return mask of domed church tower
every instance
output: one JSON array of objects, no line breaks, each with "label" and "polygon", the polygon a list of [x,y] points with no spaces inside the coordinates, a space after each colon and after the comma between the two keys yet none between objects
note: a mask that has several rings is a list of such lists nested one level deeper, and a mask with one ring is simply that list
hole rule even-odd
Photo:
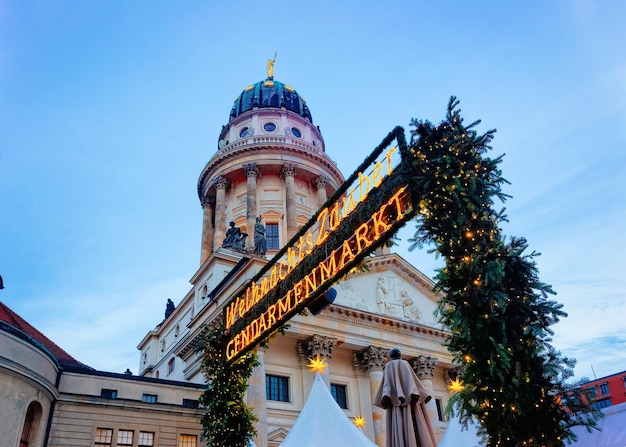
[{"label": "domed church tower", "polygon": [[[244,89],[234,102],[227,123],[220,132],[217,150],[201,172],[198,182],[198,194],[204,210],[200,266],[190,279],[192,287],[178,305],[168,299],[164,319],[139,342],[139,376],[178,382],[206,384],[200,357],[194,347],[208,324],[224,320],[227,307],[298,231],[343,184],[343,176],[326,152],[323,138],[304,99],[290,86],[274,79],[273,62],[269,60],[267,78]],[[441,436],[446,425],[443,410],[449,397],[446,383],[457,368],[445,346],[447,335],[433,316],[439,298],[433,291],[433,282],[400,256],[387,250],[381,250],[366,259],[368,269],[352,271],[332,286],[337,296],[323,311],[299,313],[290,319],[283,335],[271,338],[266,346],[255,348],[259,363],[250,377],[246,400],[257,416],[255,444],[260,447],[278,447],[292,428],[314,383],[306,364],[314,358],[324,359],[329,366],[322,378],[347,418],[361,417],[366,423],[364,434],[381,447],[385,444],[384,410],[371,404],[382,379],[383,368],[390,348],[399,348],[404,358],[410,361],[432,398],[427,407],[437,437]],[[264,238],[254,238],[257,232],[266,233]],[[372,136],[374,146],[382,136]]]},{"label": "domed church tower", "polygon": [[273,72],[273,59],[268,64],[268,75],[266,79],[249,86],[235,99],[228,122],[221,130],[217,152],[203,169],[198,182],[198,193],[204,212],[202,236],[201,264],[215,251],[223,245],[227,229],[231,222],[249,237],[245,238],[244,251],[254,253],[253,229],[258,216],[266,228],[267,251],[270,256],[280,249],[343,182],[343,176],[326,152],[323,138],[304,99],[290,86],[274,79]]}]

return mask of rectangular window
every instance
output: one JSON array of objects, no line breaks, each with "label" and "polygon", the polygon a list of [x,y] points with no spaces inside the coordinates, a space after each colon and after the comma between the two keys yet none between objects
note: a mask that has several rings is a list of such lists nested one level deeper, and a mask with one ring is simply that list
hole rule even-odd
[{"label": "rectangular window", "polygon": [[592,403],[592,408],[593,408],[597,410],[611,406],[611,399],[609,398],[604,398],[606,399],[601,399],[596,401]]},{"label": "rectangular window", "polygon": [[332,384],[331,382],[330,388],[331,394],[339,406],[339,407],[343,409],[347,409],[346,389],[346,385]]},{"label": "rectangular window", "polygon": [[117,442],[117,446],[132,446],[133,444],[133,438],[134,432],[131,430],[120,430],[118,431]]},{"label": "rectangular window", "polygon": [[139,432],[138,441],[138,446],[141,447],[153,447],[154,445],[154,433],[152,432],[145,432],[141,431]]},{"label": "rectangular window", "polygon": [[117,390],[105,389],[101,389],[101,397],[103,398],[112,399],[116,399],[117,397]]},{"label": "rectangular window", "polygon": [[280,247],[279,242],[279,228],[277,223],[266,223],[266,234],[267,250],[279,250]]},{"label": "rectangular window", "polygon": [[111,446],[112,443],[113,429],[103,428],[97,428],[94,441],[95,446]]},{"label": "rectangular window", "polygon": [[600,394],[603,395],[609,394],[609,390],[608,383],[606,382],[600,384]]},{"label": "rectangular window", "polygon": [[197,436],[195,435],[180,435],[179,442],[179,447],[196,447],[197,445]]},{"label": "rectangular window", "polygon": [[270,375],[266,375],[266,398],[269,400],[285,402],[289,402],[289,382],[287,377],[276,376]]},{"label": "rectangular window", "polygon": [[186,408],[190,408],[197,409],[199,406],[199,402],[198,400],[188,399],[183,399],[182,404],[182,406]]},{"label": "rectangular window", "polygon": [[595,398],[597,395],[597,390],[595,385],[588,388],[585,388],[585,390],[588,394],[590,398]]},{"label": "rectangular window", "polygon": [[444,421],[444,415],[443,408],[443,404],[441,399],[435,399],[435,402],[438,415],[438,420],[440,421]]},{"label": "rectangular window", "polygon": [[147,394],[143,394],[142,398],[142,402],[149,403],[156,403],[157,401],[157,395]]}]

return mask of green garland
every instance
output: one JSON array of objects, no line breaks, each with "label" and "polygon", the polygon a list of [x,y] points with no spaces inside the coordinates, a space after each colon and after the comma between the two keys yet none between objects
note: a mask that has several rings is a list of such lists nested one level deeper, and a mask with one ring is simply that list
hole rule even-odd
[{"label": "green garland", "polygon": [[223,358],[225,342],[224,330],[222,326],[216,326],[211,328],[206,328],[195,348],[196,352],[200,353],[202,357],[202,369],[209,383],[207,388],[201,396],[198,402],[207,409],[201,420],[202,426],[202,438],[207,441],[207,447],[246,447],[250,439],[256,434],[253,423],[257,421],[252,408],[245,404],[244,397],[253,368],[259,364],[254,353],[248,353],[228,366]]},{"label": "green garland", "polygon": [[[450,101],[446,118],[438,127],[427,121],[412,120],[411,156],[412,180],[420,210],[413,246],[434,242],[438,253],[445,258],[445,266],[437,275],[437,289],[444,293],[437,311],[441,320],[451,332],[448,347],[464,370],[461,376],[465,388],[453,396],[450,408],[458,408],[462,422],[466,423],[473,417],[480,421],[479,434],[483,435],[489,446],[563,446],[564,440],[574,438],[570,427],[577,425],[594,426],[598,414],[587,411],[568,413],[560,401],[560,396],[572,397],[573,390],[563,382],[572,375],[573,360],[561,356],[550,344],[551,326],[565,316],[561,304],[547,299],[548,294],[553,294],[551,287],[540,282],[533,257],[538,253],[523,255],[528,246],[524,238],[504,239],[498,226],[506,217],[492,208],[494,198],[506,200],[500,186],[506,181],[497,167],[502,158],[491,159],[483,156],[489,149],[495,130],[479,135],[472,129],[478,122],[464,127],[457,101],[453,96]],[[567,405],[582,404],[575,409],[589,410],[582,401],[573,399]]]},{"label": "green garland", "polygon": [[[489,150],[494,131],[479,135],[472,129],[478,122],[464,127],[454,96],[450,101],[446,118],[440,125],[414,120],[410,150],[402,157],[410,160],[398,167],[411,179],[414,204],[420,204],[413,246],[434,242],[436,251],[447,261],[437,276],[437,289],[444,294],[438,308],[440,319],[451,332],[447,346],[464,369],[460,377],[466,387],[451,398],[450,408],[457,408],[463,424],[474,418],[480,421],[479,431],[490,447],[545,446],[563,446],[566,439],[573,439],[571,427],[575,425],[595,427],[599,412],[590,411],[587,399],[580,389],[564,383],[572,374],[573,360],[561,356],[550,344],[551,326],[565,316],[561,305],[546,298],[553,290],[539,281],[533,253],[526,255],[527,243],[523,238],[504,239],[498,226],[506,217],[492,209],[494,197],[504,201],[507,196],[500,191],[504,181],[498,168],[501,158],[491,159],[482,156]],[[255,434],[254,423],[257,419],[244,401],[248,379],[257,363],[254,353],[248,353],[229,365],[223,357],[226,339],[222,326],[207,328],[195,349],[202,357],[202,368],[210,384],[199,401],[207,410],[202,419],[203,436],[209,447],[244,447]],[[395,133],[384,140],[381,146],[387,145]],[[298,268],[311,268],[304,262]]]}]

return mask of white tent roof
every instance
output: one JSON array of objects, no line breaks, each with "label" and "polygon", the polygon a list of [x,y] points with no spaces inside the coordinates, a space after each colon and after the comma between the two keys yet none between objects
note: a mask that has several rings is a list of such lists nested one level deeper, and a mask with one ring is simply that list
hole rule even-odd
[{"label": "white tent roof", "polygon": [[[588,432],[586,428],[582,426],[577,426],[572,429],[578,438],[577,441],[570,444],[565,443],[567,447],[622,447],[626,446],[626,403],[623,403],[602,409],[604,416],[598,423],[600,431],[596,430]],[[454,417],[449,422],[445,433],[438,447],[475,447],[480,445],[475,426],[470,425],[467,430],[463,430],[458,418]]]},{"label": "white tent roof", "polygon": [[476,426],[470,423],[466,429],[464,429],[458,417],[454,415],[449,421],[445,432],[441,440],[438,445],[438,447],[478,447],[482,444],[479,443],[480,438],[477,434],[477,430]]},{"label": "white tent roof", "polygon": [[307,400],[294,425],[281,444],[282,447],[377,447],[347,416],[335,401],[319,373],[316,373],[313,385]]},{"label": "white tent roof", "polygon": [[602,409],[604,416],[598,423],[600,431],[596,430],[588,432],[585,427],[579,426],[572,428],[578,438],[576,442],[569,444],[565,444],[569,447],[622,447],[626,446],[626,403],[623,403]]}]

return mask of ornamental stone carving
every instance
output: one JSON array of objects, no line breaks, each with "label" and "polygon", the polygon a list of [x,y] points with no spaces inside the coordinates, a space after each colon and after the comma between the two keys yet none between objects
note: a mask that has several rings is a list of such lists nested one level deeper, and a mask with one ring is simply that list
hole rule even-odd
[{"label": "ornamental stone carving", "polygon": [[247,164],[244,164],[243,167],[246,177],[258,177],[260,174],[258,169],[256,163],[251,163]]},{"label": "ornamental stone carving", "polygon": [[438,359],[427,356],[419,356],[409,362],[419,379],[432,379],[434,376],[434,371],[438,363]]},{"label": "ornamental stone carving", "polygon": [[324,175],[320,175],[312,181],[312,183],[315,189],[319,189],[326,188],[330,182],[330,180],[328,177]]},{"label": "ornamental stone carving", "polygon": [[370,346],[369,347],[360,352],[353,353],[353,361],[356,368],[366,372],[372,370],[382,370],[388,358],[388,349],[380,347]]},{"label": "ornamental stone carving", "polygon": [[215,184],[216,189],[225,189],[229,186],[230,182],[226,177],[222,176],[218,176],[213,180],[214,186]]},{"label": "ornamental stone carving", "polygon": [[202,198],[201,203],[202,208],[209,207],[214,208],[215,204],[215,200],[214,198],[206,197],[206,196]]},{"label": "ornamental stone carving", "polygon": [[465,369],[463,366],[459,366],[459,367],[447,369],[444,370],[444,379],[446,383],[456,379],[456,378],[461,376],[464,373]]},{"label": "ornamental stone carving", "polygon": [[298,351],[300,356],[303,360],[316,357],[332,359],[332,352],[336,346],[338,340],[335,338],[323,336],[315,334],[307,340],[298,343]]},{"label": "ornamental stone carving", "polygon": [[287,164],[284,164],[281,171],[281,175],[284,177],[294,177],[296,173],[296,167],[295,165],[286,163]]}]

